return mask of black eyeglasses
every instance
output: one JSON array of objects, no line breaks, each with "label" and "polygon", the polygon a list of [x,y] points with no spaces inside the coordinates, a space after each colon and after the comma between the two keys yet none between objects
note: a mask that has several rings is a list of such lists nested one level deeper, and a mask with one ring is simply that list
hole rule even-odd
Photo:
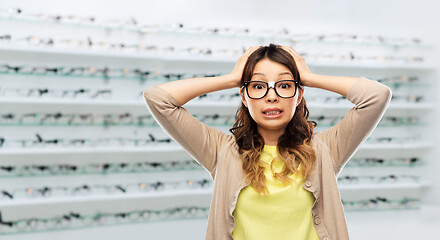
[{"label": "black eyeglasses", "polygon": [[256,81],[248,81],[244,82],[244,86],[241,88],[246,88],[246,91],[249,98],[254,99],[260,99],[266,96],[270,87],[274,88],[277,95],[282,98],[291,98],[295,96],[299,85],[299,80],[282,80],[274,82]]}]

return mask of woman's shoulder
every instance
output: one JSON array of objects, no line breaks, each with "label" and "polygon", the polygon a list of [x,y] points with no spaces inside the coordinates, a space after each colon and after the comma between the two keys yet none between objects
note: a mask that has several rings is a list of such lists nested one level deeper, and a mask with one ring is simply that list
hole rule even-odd
[{"label": "woman's shoulder", "polygon": [[315,149],[322,144],[322,132],[315,132],[312,134],[311,141],[312,147]]},{"label": "woman's shoulder", "polygon": [[220,148],[226,148],[239,151],[238,150],[239,148],[236,142],[235,136],[232,134],[228,134],[224,133],[219,142],[219,144],[218,142]]},{"label": "woman's shoulder", "polygon": [[317,131],[313,132],[311,139],[314,140],[320,137],[320,136],[322,132],[315,132]]}]

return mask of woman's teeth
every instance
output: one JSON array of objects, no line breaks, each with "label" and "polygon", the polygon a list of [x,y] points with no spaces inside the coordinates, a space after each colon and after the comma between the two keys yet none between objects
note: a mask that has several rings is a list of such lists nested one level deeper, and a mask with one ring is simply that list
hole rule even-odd
[{"label": "woman's teeth", "polygon": [[280,114],[280,111],[272,111],[268,112],[265,112],[266,115],[271,115]]}]

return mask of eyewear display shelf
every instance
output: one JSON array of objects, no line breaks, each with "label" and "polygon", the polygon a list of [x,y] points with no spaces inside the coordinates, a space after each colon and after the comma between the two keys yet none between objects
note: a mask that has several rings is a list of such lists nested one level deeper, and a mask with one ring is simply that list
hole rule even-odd
[{"label": "eyewear display shelf", "polygon": [[[190,224],[197,233],[187,239],[204,236],[213,183],[209,175],[159,127],[146,108],[142,93],[147,87],[165,82],[183,79],[192,74],[218,75],[231,71],[239,55],[210,56],[205,54],[179,53],[156,54],[99,49],[58,48],[54,46],[31,46],[25,43],[1,42],[0,47],[1,64],[0,79],[0,192],[0,234],[2,239],[47,235],[56,239],[57,235],[72,229],[97,233],[106,229],[133,229],[152,232],[173,225],[175,230],[170,236],[179,236]],[[306,61],[312,72],[325,75],[365,77],[383,82],[393,90],[393,98],[381,122],[337,177],[346,211],[418,211],[434,194],[430,189],[433,173],[429,163],[435,160],[432,150],[433,132],[426,130],[433,126],[436,71],[430,63],[431,46],[398,46],[391,44],[372,44],[304,41],[294,42],[289,38],[275,38],[271,36],[218,36],[206,34],[152,33],[139,39],[139,31],[126,31],[126,39],[152,44],[171,43],[180,38],[177,48],[185,49],[197,43],[205,47],[222,46],[238,49],[243,46],[264,45],[270,42],[292,46],[304,53]],[[194,99],[183,106],[201,121],[226,133],[232,127],[234,114],[241,103],[237,89],[229,89]],[[322,131],[336,124],[354,105],[338,95],[318,89],[306,88],[304,96],[310,111],[310,119],[319,122],[316,131]],[[60,36],[69,31],[119,41],[116,36],[122,29],[92,28],[85,26],[55,24],[53,34]],[[15,30],[9,24],[11,19],[3,19],[0,23],[16,35],[46,27],[48,23],[35,21],[17,21]],[[353,62],[311,54],[321,50],[333,55],[354,50],[361,60]],[[384,61],[379,56],[393,56],[397,59],[407,56],[423,56],[423,61]],[[81,72],[72,71],[81,66]]]}]

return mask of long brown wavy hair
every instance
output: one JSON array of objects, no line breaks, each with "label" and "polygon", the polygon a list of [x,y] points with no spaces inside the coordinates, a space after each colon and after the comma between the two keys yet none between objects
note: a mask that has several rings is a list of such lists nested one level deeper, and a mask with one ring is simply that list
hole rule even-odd
[{"label": "long brown wavy hair", "polygon": [[[316,156],[311,144],[311,139],[314,129],[318,124],[314,121],[308,121],[309,112],[304,98],[296,108],[295,113],[291,120],[286,127],[284,134],[279,137],[277,145],[279,153],[278,157],[285,162],[283,169],[280,173],[275,173],[274,177],[284,183],[289,183],[293,180],[287,176],[293,173],[299,174],[305,178],[309,175],[316,161]],[[233,135],[239,148],[239,152],[242,159],[242,167],[245,174],[246,178],[259,194],[269,194],[264,173],[264,167],[259,165],[259,160],[265,143],[263,137],[258,133],[257,124],[251,116],[247,107],[242,103],[235,115],[235,122],[232,128],[229,130]],[[282,64],[288,68],[293,75],[295,80],[300,80],[298,91],[304,90],[295,61],[292,56],[278,45],[270,44],[269,46],[265,46],[258,49],[249,56],[244,68],[241,80],[241,87],[243,87],[245,81],[250,81],[256,64],[261,60],[266,58],[272,61]],[[300,163],[302,168],[297,169]]]}]

